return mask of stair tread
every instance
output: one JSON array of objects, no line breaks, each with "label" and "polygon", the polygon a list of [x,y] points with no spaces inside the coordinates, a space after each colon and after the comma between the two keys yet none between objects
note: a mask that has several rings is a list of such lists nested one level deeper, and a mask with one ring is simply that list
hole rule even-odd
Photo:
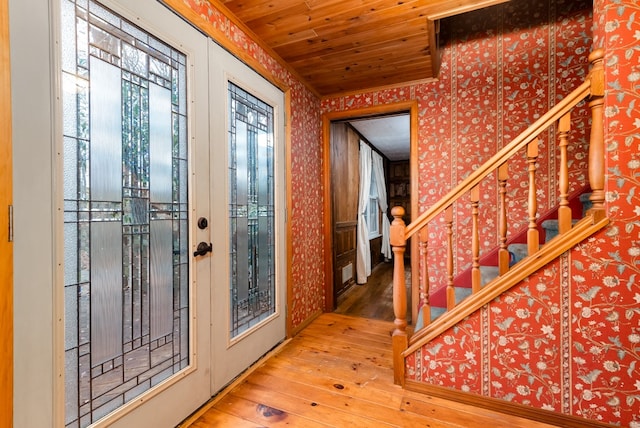
[{"label": "stair tread", "polygon": [[[528,243],[515,242],[508,245],[508,249],[512,259],[509,265],[513,265],[528,256]],[[548,241],[558,234],[559,223],[558,219],[548,218],[538,224],[545,230],[541,232],[541,239]],[[471,285],[466,283],[470,280],[466,278],[458,284],[457,281],[454,290],[456,305],[467,297],[472,294]],[[499,266],[480,266],[482,286],[490,282],[499,275]],[[430,309],[431,321],[433,321],[443,314],[447,312],[446,307],[436,306],[432,304]],[[586,210],[590,208],[590,193],[584,193],[579,195],[579,199],[583,206],[583,217]],[[436,291],[431,297],[438,296],[437,300],[441,305],[446,286]],[[419,312],[415,326],[416,331],[423,327],[422,312]],[[572,224],[578,223],[579,219],[572,219]],[[464,273],[470,276],[469,269]],[[576,206],[572,211],[576,212]],[[495,263],[495,261],[489,261],[489,263]],[[544,246],[540,243],[540,247]]]},{"label": "stair tread", "polygon": [[514,244],[511,244],[508,246],[508,250],[512,256],[511,266],[516,263],[528,256],[528,244],[524,243],[518,243]]},{"label": "stair tread", "polygon": [[499,267],[497,266],[482,266],[480,267],[481,275],[481,285],[483,286],[491,281],[499,275]]},{"label": "stair tread", "polygon": [[[557,229],[559,221],[558,219],[547,219],[542,222],[541,225],[544,228],[553,228]],[[572,219],[572,224],[576,224],[579,220],[580,219]]]},{"label": "stair tread", "polygon": [[471,294],[471,288],[461,287],[454,287],[456,304],[463,300]]},{"label": "stair tread", "polygon": [[446,308],[432,307],[431,310],[431,318],[432,322],[434,320],[445,313],[446,313]]}]

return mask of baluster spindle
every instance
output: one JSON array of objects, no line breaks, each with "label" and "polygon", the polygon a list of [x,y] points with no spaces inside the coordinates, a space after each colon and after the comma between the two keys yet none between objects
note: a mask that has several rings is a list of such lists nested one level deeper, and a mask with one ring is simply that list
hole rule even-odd
[{"label": "baluster spindle", "polygon": [[419,293],[422,305],[421,310],[421,314],[423,321],[423,325],[425,326],[429,324],[431,319],[430,302],[430,288],[429,281],[428,258],[428,227],[426,226],[420,230],[420,242],[419,246],[420,262],[420,286]]},{"label": "baluster spindle", "polygon": [[446,290],[447,310],[452,310],[455,306],[454,272],[453,234],[453,205],[451,205],[446,208],[444,213],[445,217],[445,224],[447,236],[447,286]]},{"label": "baluster spindle", "polygon": [[503,163],[498,169],[499,204],[499,235],[500,247],[498,255],[499,265],[499,275],[505,274],[509,269],[510,256],[507,247],[507,216],[506,195],[507,191],[506,188],[508,176],[508,167],[507,163]]},{"label": "baluster spindle", "polygon": [[605,217],[604,200],[605,202],[604,181],[605,177],[604,156],[604,135],[603,116],[604,94],[604,70],[603,66],[604,52],[602,49],[598,49],[589,54],[589,59],[592,64],[592,69],[590,74],[591,88],[591,95],[589,104],[592,114],[592,119],[589,152],[589,181],[592,192],[590,199],[592,206],[590,213],[594,215],[594,220],[599,220]]},{"label": "baluster spindle", "polygon": [[537,167],[536,165],[539,153],[538,148],[539,139],[535,138],[532,142],[527,145],[527,159],[529,175],[529,184],[528,207],[529,220],[527,236],[528,251],[528,255],[532,255],[538,251],[539,247],[539,233],[536,222],[537,210],[537,198],[536,173]]},{"label": "baluster spindle", "polygon": [[569,204],[568,196],[569,190],[568,165],[567,149],[568,143],[568,136],[570,129],[570,112],[560,118],[558,126],[558,132],[560,155],[559,178],[559,200],[558,219],[559,235],[568,232],[571,228],[572,213]]},{"label": "baluster spindle", "polygon": [[401,354],[408,348],[408,339],[406,330],[407,324],[406,314],[407,308],[407,301],[404,264],[404,255],[406,246],[405,231],[405,224],[402,218],[405,212],[404,208],[397,206],[392,208],[391,213],[394,219],[390,226],[390,242],[394,256],[393,287],[393,306],[395,319],[394,322],[395,328],[392,335],[392,341],[394,364],[394,383],[404,385],[404,359]]},{"label": "baluster spindle", "polygon": [[472,285],[472,292],[475,293],[481,290],[481,276],[479,258],[480,260],[480,250],[479,227],[478,216],[479,218],[479,197],[480,193],[478,184],[470,190],[470,197],[472,209]]}]

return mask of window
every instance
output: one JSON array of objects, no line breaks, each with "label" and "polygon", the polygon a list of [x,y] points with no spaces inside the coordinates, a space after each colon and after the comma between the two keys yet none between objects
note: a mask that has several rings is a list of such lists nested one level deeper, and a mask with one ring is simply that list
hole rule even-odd
[{"label": "window", "polygon": [[380,236],[380,229],[379,225],[380,221],[379,214],[378,197],[377,184],[375,175],[372,168],[371,177],[370,187],[369,194],[369,202],[367,207],[366,218],[367,224],[369,231],[369,239],[373,239]]}]

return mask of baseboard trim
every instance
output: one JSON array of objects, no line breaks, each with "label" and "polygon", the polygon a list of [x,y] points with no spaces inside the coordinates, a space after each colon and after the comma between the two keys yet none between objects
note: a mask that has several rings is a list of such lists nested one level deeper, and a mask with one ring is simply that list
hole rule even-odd
[{"label": "baseboard trim", "polygon": [[423,394],[458,402],[527,419],[534,421],[565,428],[597,428],[612,427],[615,426],[571,415],[567,415],[494,398],[481,396],[452,389],[423,383],[412,380],[405,380],[405,389]]}]

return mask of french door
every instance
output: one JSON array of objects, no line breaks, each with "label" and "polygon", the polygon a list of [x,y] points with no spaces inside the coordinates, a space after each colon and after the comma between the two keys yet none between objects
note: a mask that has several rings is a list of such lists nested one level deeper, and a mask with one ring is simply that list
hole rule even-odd
[{"label": "french door", "polygon": [[285,267],[284,146],[283,93],[216,44],[209,43],[210,70],[211,148],[211,190],[213,195],[225,195],[224,200],[212,199],[211,212],[214,220],[211,232],[215,236],[212,272],[213,291],[212,302],[212,342],[217,345],[213,350],[213,390],[219,389],[285,337],[284,290]]},{"label": "french door", "polygon": [[[120,0],[36,0],[50,14],[35,12],[31,2],[12,2],[12,65],[22,74],[13,84],[16,152],[16,220],[16,358],[16,398],[15,426],[174,426],[284,337],[283,208],[283,94],[154,0],[127,2]],[[36,32],[40,55],[26,55]],[[36,16],[44,28],[24,28]],[[34,91],[33,79],[38,73],[41,86]],[[24,174],[35,163],[43,167]]]}]

